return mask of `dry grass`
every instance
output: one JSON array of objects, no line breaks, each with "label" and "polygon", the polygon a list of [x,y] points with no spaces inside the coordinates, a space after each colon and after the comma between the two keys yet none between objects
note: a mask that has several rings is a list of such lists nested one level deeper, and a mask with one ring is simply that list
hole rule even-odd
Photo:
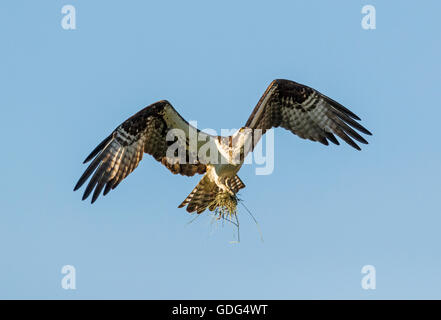
[{"label": "dry grass", "polygon": [[231,194],[227,192],[219,192],[215,198],[209,206],[209,210],[214,211],[216,219],[225,219],[231,221],[233,217],[236,217],[237,211],[237,205],[239,200],[236,196]]}]

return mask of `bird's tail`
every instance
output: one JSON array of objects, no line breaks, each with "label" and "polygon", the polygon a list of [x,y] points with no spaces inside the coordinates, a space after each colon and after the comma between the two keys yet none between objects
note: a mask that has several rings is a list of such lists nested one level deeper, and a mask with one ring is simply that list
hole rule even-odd
[{"label": "bird's tail", "polygon": [[[211,211],[215,209],[210,206],[215,199],[217,194],[221,192],[221,188],[218,187],[215,182],[211,180],[206,173],[193,190],[187,197],[178,207],[181,208],[187,206],[186,210],[191,213],[196,211],[199,214],[206,210],[208,206]],[[230,189],[235,194],[241,189],[245,187],[245,185],[237,175],[232,178],[226,180],[226,184]]]}]

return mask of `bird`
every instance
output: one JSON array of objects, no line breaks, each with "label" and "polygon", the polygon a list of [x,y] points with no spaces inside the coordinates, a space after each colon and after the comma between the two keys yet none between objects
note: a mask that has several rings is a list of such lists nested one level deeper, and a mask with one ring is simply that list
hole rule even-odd
[{"label": "bird", "polygon": [[[194,127],[183,118],[167,100],[158,101],[144,108],[123,122],[86,157],[84,163],[91,162],[74,187],[74,192],[89,180],[81,200],[87,199],[92,194],[91,203],[95,202],[101,193],[105,195],[118,186],[138,165],[144,154],[148,154],[161,163],[174,174],[186,176],[203,175],[198,184],[178,207],[186,207],[187,212],[200,214],[207,209],[214,211],[219,204],[216,200],[219,196],[226,195],[236,199],[238,192],[246,186],[237,175],[248,153],[252,152],[263,134],[273,128],[281,127],[290,131],[300,138],[318,142],[324,145],[329,145],[329,141],[335,145],[339,145],[338,137],[356,150],[362,150],[355,141],[364,144],[369,144],[358,132],[367,135],[373,134],[360,124],[361,119],[354,113],[339,103],[316,90],[310,87],[290,80],[276,79],[271,82],[259,100],[244,126],[229,136],[217,136],[208,134]],[[196,135],[197,139],[191,139],[190,134]]]}]

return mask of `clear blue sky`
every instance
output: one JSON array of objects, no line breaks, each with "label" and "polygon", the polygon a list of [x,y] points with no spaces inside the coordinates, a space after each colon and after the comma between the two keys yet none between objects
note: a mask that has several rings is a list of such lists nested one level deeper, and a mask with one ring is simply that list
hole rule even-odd
[{"label": "clear blue sky", "polygon": [[[2,155],[0,234],[0,298],[188,298],[356,298],[441,298],[440,128],[441,106],[441,3],[437,1],[239,1],[132,1],[120,2],[75,0],[69,1],[1,1],[0,8],[1,61]],[[206,213],[188,226],[192,216],[177,207],[200,179],[174,176],[149,156],[116,190],[93,204],[81,201],[81,194],[71,190],[84,169],[83,158],[117,125],[144,106],[161,99],[168,99],[187,120],[197,120],[200,128],[229,128],[242,126],[270,81],[276,78],[286,78],[312,86],[353,110],[374,134],[360,153],[345,145],[328,147],[302,140],[279,128],[275,133],[275,169],[273,175],[255,176],[253,167],[244,167],[239,174],[247,185],[241,195],[258,220],[265,240],[262,244],[252,219],[241,209],[241,244],[231,245],[234,228],[212,226]],[[361,7],[366,4],[376,5],[378,29],[369,31],[361,29]],[[377,267],[377,289],[368,291],[361,289],[361,267],[368,264]],[[76,267],[77,289],[70,291],[61,288],[61,267],[68,264]],[[77,30],[63,30],[61,8],[66,4],[77,7]]]}]

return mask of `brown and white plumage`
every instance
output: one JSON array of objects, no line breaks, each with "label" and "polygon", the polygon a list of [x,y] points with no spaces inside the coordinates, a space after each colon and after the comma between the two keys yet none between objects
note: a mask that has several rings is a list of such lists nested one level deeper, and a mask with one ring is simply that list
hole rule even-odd
[{"label": "brown and white plumage", "polygon": [[330,98],[311,88],[292,81],[279,79],[272,82],[267,89],[259,101],[249,118],[245,126],[252,129],[259,129],[266,130],[271,128],[280,126],[288,130],[302,138],[320,142],[325,145],[329,145],[328,140],[338,145],[339,143],[335,136],[336,135],[356,149],[360,151],[360,148],[351,138],[363,144],[369,143],[353,129],[368,135],[372,134],[356,121],[361,119],[352,112],[340,104]]},{"label": "brown and white plumage", "polygon": [[[232,161],[231,155],[242,148],[244,143],[235,138],[244,134],[245,129],[265,131],[274,127],[283,127],[302,138],[328,145],[328,140],[339,145],[336,135],[356,149],[361,150],[353,139],[364,144],[368,143],[356,130],[368,135],[372,134],[357,122],[360,118],[340,104],[311,88],[288,80],[274,80],[266,90],[243,128],[230,137],[217,137],[206,134],[193,127],[179,115],[169,102],[164,100],[155,103],[143,109],[125,121],[119,126],[91,152],[84,162],[92,161],[75,186],[74,190],[78,189],[90,178],[83,196],[84,201],[93,191],[92,204],[104,189],[103,196],[114,188],[134,170],[142,159],[144,153],[150,154],[175,174],[190,176],[197,174],[206,174],[179,207],[187,206],[187,211],[201,213],[207,208],[214,210],[210,205],[218,192],[228,192],[234,195],[245,186],[237,175],[246,154],[242,155],[240,163]],[[202,137],[192,146],[189,138],[179,146],[186,156],[166,153],[170,146],[181,140],[167,141],[167,135],[175,129],[182,130],[189,137],[193,131]],[[220,156],[215,158],[209,156],[211,152],[200,154],[201,148],[207,143],[218,151]],[[259,139],[253,139],[253,148]]]},{"label": "brown and white plumage", "polygon": [[[188,152],[185,163],[179,163],[179,158],[168,160],[166,153],[170,143],[165,139],[169,130],[179,128],[188,131],[190,126],[174,109],[169,102],[164,100],[153,104],[143,109],[125,121],[119,126],[91,152],[84,162],[86,163],[94,159],[80,178],[74,189],[79,189],[93,173],[84,193],[83,200],[85,200],[93,190],[92,203],[97,199],[104,187],[104,195],[114,188],[136,168],[143,157],[143,153],[148,153],[168,168],[172,173],[191,176],[197,173],[202,174],[206,172],[206,165],[196,161],[190,164]],[[189,145],[184,145],[185,149],[189,151]]]}]

